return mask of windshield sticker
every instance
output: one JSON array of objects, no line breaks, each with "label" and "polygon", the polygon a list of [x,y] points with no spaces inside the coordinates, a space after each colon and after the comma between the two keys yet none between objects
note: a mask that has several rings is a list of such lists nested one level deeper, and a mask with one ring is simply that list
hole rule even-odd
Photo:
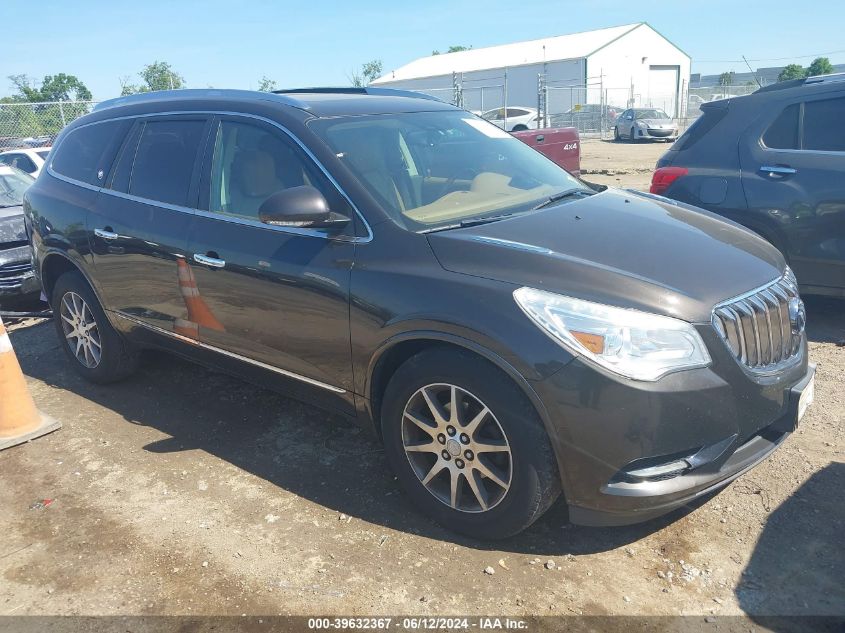
[{"label": "windshield sticker", "polygon": [[491,138],[511,138],[510,134],[492,124],[476,119],[465,118],[461,120]]}]

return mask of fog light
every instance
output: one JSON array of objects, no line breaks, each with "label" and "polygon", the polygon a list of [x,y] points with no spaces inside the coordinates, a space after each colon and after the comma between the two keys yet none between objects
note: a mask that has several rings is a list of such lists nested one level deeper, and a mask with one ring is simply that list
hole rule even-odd
[{"label": "fog light", "polygon": [[639,469],[626,471],[627,475],[640,479],[670,478],[668,477],[679,475],[690,468],[690,464],[684,459],[671,462]]}]

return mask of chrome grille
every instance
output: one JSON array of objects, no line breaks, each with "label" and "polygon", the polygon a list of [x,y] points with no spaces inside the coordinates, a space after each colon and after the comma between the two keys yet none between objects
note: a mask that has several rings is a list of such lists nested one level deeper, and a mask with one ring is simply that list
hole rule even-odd
[{"label": "chrome grille", "polygon": [[0,265],[0,290],[6,290],[18,288],[26,278],[33,276],[31,263],[27,262],[19,262],[8,264]]},{"label": "chrome grille", "polygon": [[[791,271],[787,270],[783,277],[757,290],[719,305],[713,311],[713,325],[737,360],[753,371],[763,373],[773,370],[794,360],[800,349],[803,330],[803,307],[801,303],[795,278]],[[802,315],[800,319],[796,319],[795,311],[800,308]]]}]

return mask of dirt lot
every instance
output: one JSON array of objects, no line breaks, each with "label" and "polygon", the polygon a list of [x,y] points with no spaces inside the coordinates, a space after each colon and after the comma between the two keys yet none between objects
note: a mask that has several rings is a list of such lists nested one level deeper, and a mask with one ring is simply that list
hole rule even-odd
[{"label": "dirt lot", "polygon": [[648,191],[656,162],[669,147],[669,143],[658,141],[629,143],[595,139],[586,139],[581,142],[581,164],[583,177],[590,182],[618,187],[631,188]]},{"label": "dirt lot", "polygon": [[[13,614],[494,614],[531,615],[568,614],[845,614],[845,552],[841,537],[845,528],[843,434],[845,423],[845,301],[809,299],[808,304],[811,359],[818,364],[816,399],[797,431],[770,459],[703,504],[636,527],[597,529],[570,526],[560,505],[520,536],[492,545],[454,536],[416,513],[400,492],[378,443],[349,423],[313,408],[162,354],[149,354],[137,376],[119,385],[99,388],[79,379],[64,359],[52,324],[29,321],[12,328],[11,337],[34,397],[45,412],[65,422],[61,431],[0,454],[0,615]],[[665,147],[586,142],[583,163],[589,169],[648,169]],[[650,173],[636,171],[631,176],[647,183]]]}]

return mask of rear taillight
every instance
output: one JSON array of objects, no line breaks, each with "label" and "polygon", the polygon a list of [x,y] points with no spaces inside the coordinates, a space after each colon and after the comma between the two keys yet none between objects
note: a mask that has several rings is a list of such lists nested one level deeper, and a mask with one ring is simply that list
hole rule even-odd
[{"label": "rear taillight", "polygon": [[681,167],[663,167],[656,169],[653,175],[650,189],[650,193],[661,195],[666,191],[673,182],[679,178],[688,174],[688,169]]}]

